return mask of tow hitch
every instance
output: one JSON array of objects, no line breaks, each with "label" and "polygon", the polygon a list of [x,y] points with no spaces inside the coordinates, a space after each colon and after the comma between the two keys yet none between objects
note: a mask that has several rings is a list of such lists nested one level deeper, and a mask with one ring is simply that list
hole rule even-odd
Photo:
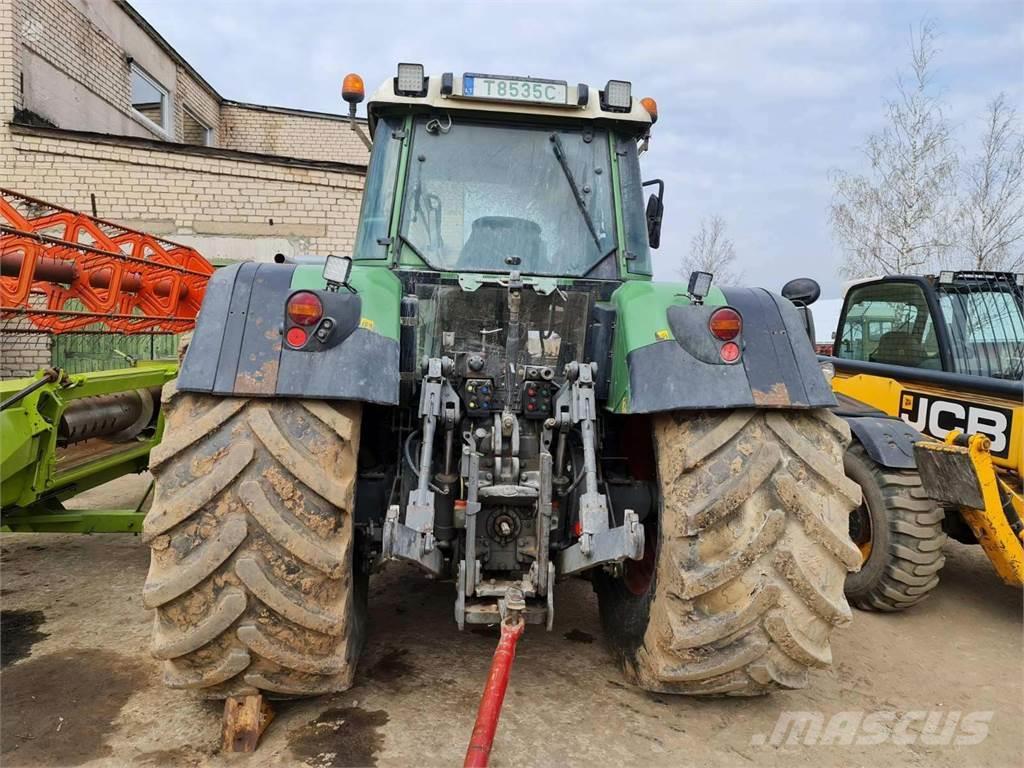
[{"label": "tow hitch", "polygon": [[525,630],[525,621],[522,613],[526,606],[522,593],[516,594],[510,589],[504,601],[505,615],[500,624],[500,636],[481,701],[471,738],[465,757],[464,768],[487,768],[489,759],[503,703],[518,642]]}]

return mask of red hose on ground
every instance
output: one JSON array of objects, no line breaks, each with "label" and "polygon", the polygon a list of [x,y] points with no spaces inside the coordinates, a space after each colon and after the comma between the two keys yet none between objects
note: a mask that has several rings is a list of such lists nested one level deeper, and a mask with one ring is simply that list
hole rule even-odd
[{"label": "red hose on ground", "polygon": [[523,634],[525,626],[524,620],[520,617],[514,621],[507,619],[502,622],[500,639],[493,658],[489,675],[481,700],[471,739],[465,757],[464,768],[486,768],[488,764],[515,653],[517,643]]}]

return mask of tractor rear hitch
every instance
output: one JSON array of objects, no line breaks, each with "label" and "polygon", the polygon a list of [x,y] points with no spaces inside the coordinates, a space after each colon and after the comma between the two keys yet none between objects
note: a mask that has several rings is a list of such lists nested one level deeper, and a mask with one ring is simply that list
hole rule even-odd
[{"label": "tractor rear hitch", "polygon": [[464,762],[464,768],[487,768],[496,732],[518,642],[525,630],[525,621],[522,614],[525,604],[522,593],[513,594],[511,589],[505,600],[505,616],[500,623],[500,638],[494,654],[488,678],[481,699],[473,731]]}]

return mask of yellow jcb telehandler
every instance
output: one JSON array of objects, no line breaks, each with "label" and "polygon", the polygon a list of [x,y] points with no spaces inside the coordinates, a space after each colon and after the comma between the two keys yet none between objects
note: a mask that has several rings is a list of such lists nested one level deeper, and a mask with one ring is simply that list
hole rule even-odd
[{"label": "yellow jcb telehandler", "polygon": [[[1024,462],[1024,275],[992,272],[944,272],[937,276],[890,276],[855,283],[847,288],[834,340],[833,356],[821,359],[834,367],[833,387],[854,436],[846,461],[847,474],[861,485],[865,501],[851,516],[851,536],[865,558],[861,571],[848,577],[847,593],[852,603],[865,608],[894,611],[916,603],[937,585],[945,536],[982,546],[1002,581],[1019,587],[1024,583],[1024,495],[1021,482]],[[901,419],[907,426],[877,417],[884,415]]]}]

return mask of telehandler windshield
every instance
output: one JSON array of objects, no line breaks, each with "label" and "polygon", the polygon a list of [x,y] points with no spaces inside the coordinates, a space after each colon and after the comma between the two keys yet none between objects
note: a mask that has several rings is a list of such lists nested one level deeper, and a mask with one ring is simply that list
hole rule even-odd
[{"label": "telehandler windshield", "polygon": [[547,127],[516,127],[476,124],[441,118],[420,118],[414,126],[400,232],[401,240],[436,270],[519,272],[526,274],[603,277],[602,262],[616,252],[615,224],[607,132]]},{"label": "telehandler windshield", "polygon": [[952,363],[956,372],[1019,381],[1024,374],[1024,305],[1020,288],[1008,282],[996,283],[980,283],[938,285],[939,304],[950,331]]}]

